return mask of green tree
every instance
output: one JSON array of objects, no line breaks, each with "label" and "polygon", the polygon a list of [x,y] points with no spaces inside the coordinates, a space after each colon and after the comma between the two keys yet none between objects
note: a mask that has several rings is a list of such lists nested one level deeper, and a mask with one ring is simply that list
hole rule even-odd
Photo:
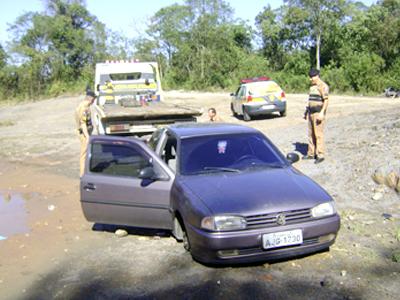
[{"label": "green tree", "polygon": [[[320,62],[321,44],[324,34],[334,26],[339,23],[341,23],[346,15],[347,0],[284,0],[285,6],[287,4],[289,17],[287,23],[290,30],[295,29],[295,32],[301,32],[300,37],[302,37],[305,43],[311,42],[315,48],[315,60],[317,69],[320,69]],[[292,15],[301,16],[297,18],[292,18]],[[303,33],[308,30],[308,35]]]},{"label": "green tree", "polygon": [[264,10],[257,15],[255,19],[256,26],[262,42],[262,53],[270,63],[271,67],[275,70],[282,69],[285,63],[284,59],[285,55],[285,46],[284,39],[285,41],[281,14],[281,10],[272,10],[269,4]]},{"label": "green tree", "polygon": [[44,90],[52,84],[66,84],[77,80],[87,73],[88,65],[93,66],[98,59],[104,56],[105,50],[105,38],[104,25],[98,22],[96,18],[90,14],[84,6],[84,1],[48,0],[46,3],[47,9],[45,13],[28,13],[19,17],[11,27],[14,36],[11,49],[15,54],[24,73],[19,78],[19,89],[28,91],[30,98],[42,94]]},{"label": "green tree", "polygon": [[7,57],[6,53],[2,45],[0,43],[0,70],[6,66],[7,62],[6,63]]}]

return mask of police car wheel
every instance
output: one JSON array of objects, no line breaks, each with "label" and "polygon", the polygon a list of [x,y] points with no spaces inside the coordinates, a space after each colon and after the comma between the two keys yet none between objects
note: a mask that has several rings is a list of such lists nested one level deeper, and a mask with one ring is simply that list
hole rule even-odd
[{"label": "police car wheel", "polygon": [[244,107],[243,109],[243,117],[244,121],[250,121],[251,119],[251,117],[248,113]]},{"label": "police car wheel", "polygon": [[233,116],[236,116],[237,115],[235,111],[232,103],[231,102],[230,107],[231,111]]}]

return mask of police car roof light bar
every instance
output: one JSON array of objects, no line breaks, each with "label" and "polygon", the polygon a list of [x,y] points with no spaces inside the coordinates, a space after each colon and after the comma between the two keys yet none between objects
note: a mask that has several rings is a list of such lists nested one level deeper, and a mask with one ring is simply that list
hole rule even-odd
[{"label": "police car roof light bar", "polygon": [[270,79],[270,77],[264,76],[259,76],[261,77],[245,78],[240,80],[240,83],[247,83],[263,81],[269,81]]},{"label": "police car roof light bar", "polygon": [[128,60],[106,60],[105,63],[136,63],[140,62],[139,59],[132,59]]}]

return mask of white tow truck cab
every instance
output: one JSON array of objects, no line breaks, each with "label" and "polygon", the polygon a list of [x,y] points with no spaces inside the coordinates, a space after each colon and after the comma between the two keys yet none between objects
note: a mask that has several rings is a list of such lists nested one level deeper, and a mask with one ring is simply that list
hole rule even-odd
[{"label": "white tow truck cab", "polygon": [[155,62],[139,62],[136,60],[132,60],[128,61],[108,61],[96,64],[95,79],[95,90],[98,97],[97,103],[100,105],[106,104],[106,96],[113,96],[115,100],[114,104],[118,104],[119,100],[127,97],[128,96],[133,97],[139,101],[144,98],[147,101],[154,100],[158,101],[162,100],[162,90],[160,77],[158,69],[158,64]]},{"label": "white tow truck cab", "polygon": [[158,66],[157,62],[139,62],[136,60],[128,61],[108,61],[96,64],[95,79],[95,92],[97,96],[96,102],[93,106],[93,116],[95,128],[98,134],[123,134],[142,135],[154,132],[158,126],[180,122],[188,122],[196,121],[195,116],[201,115],[202,111],[163,103],[163,94]]}]

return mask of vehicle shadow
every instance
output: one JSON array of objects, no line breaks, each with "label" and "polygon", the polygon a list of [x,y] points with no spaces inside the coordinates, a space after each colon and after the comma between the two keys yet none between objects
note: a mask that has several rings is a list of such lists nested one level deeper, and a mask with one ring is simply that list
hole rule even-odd
[{"label": "vehicle shadow", "polygon": [[[331,278],[328,285],[319,282],[324,276],[312,278],[291,272],[287,273],[263,267],[245,268],[232,270],[208,269],[196,266],[190,261],[181,257],[170,258],[162,261],[155,270],[149,270],[145,276],[137,271],[129,271],[130,264],[122,266],[117,257],[110,257],[99,264],[87,264],[83,263],[87,257],[79,256],[58,266],[52,271],[45,275],[30,288],[22,299],[155,299],[264,299],[364,299],[363,290],[341,286],[336,278]],[[140,257],[131,257],[133,264],[138,269]]]},{"label": "vehicle shadow", "polygon": [[299,152],[303,155],[306,155],[308,150],[308,144],[299,142],[294,142],[296,143],[293,143],[294,148],[295,147],[294,151]]},{"label": "vehicle shadow", "polygon": [[[256,116],[252,116],[250,121],[245,121],[247,122],[263,120],[267,120],[280,118],[282,117],[278,114],[280,113],[270,113],[272,114],[260,115]],[[244,121],[244,119],[242,115],[231,115],[238,120],[243,121]]]},{"label": "vehicle shadow", "polygon": [[171,235],[170,231],[166,230],[159,229],[155,229],[141,228],[128,226],[120,225],[116,225],[104,224],[96,223],[92,226],[92,230],[94,231],[114,233],[119,229],[125,230],[130,235],[152,236],[167,237],[171,236]]},{"label": "vehicle shadow", "polygon": [[264,260],[259,262],[247,263],[237,263],[221,264],[217,264],[203,263],[194,259],[198,263],[203,265],[203,266],[215,269],[236,269],[234,268],[240,269],[245,268],[260,267],[266,265],[264,264],[273,265],[283,263],[312,256],[315,255],[328,252],[330,251],[329,247],[328,249],[325,249],[307,254],[297,255],[286,258]]}]

